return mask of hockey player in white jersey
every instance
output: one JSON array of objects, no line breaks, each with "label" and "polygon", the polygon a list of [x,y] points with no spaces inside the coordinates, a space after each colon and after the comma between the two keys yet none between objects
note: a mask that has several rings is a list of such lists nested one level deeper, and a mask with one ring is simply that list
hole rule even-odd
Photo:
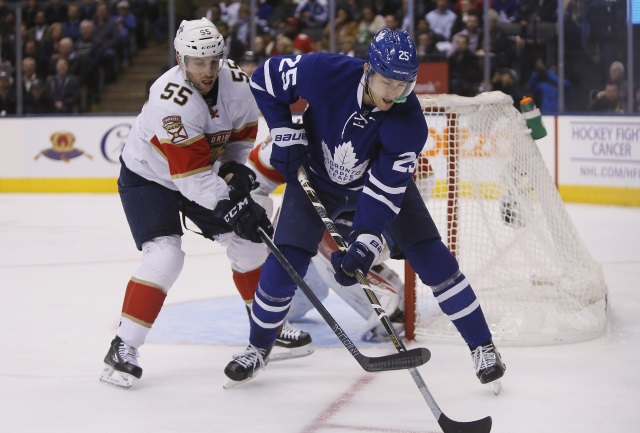
[{"label": "hockey player in white jersey", "polygon": [[[330,287],[337,294],[362,317],[366,320],[362,340],[376,342],[388,341],[388,335],[359,284],[343,287],[336,282],[330,260],[331,254],[337,250],[337,246],[329,233],[326,231],[318,247],[318,254],[312,258],[308,271],[304,278],[317,297],[322,300],[328,296]],[[383,310],[388,311],[390,320],[399,335],[404,329],[404,284],[397,273],[384,262],[390,257],[386,247],[373,265],[367,279]],[[273,143],[269,135],[263,143],[257,144],[251,152],[247,163],[256,174],[256,183],[260,185],[251,192],[255,201],[263,205],[270,214],[273,205],[269,196],[276,188],[285,183],[282,175],[271,166],[269,162]],[[292,301],[287,320],[294,323],[314,307],[304,294],[297,293]],[[337,228],[345,238],[349,236],[352,226],[353,212],[342,214],[334,221]]]},{"label": "hockey player in white jersey", "polygon": [[[250,192],[255,186],[255,173],[244,164],[255,142],[258,125],[258,109],[248,86],[249,79],[236,64],[226,59],[224,39],[212,23],[204,19],[181,22],[174,41],[177,65],[161,76],[151,87],[148,100],[131,129],[121,156],[121,170],[118,183],[120,197],[136,246],[143,254],[142,264],[134,272],[126,288],[119,327],[106,355],[101,381],[124,388],[130,387],[143,373],[138,361],[138,352],[160,311],[168,292],[181,272],[185,260],[181,246],[182,226],[187,217],[205,238],[215,240],[224,245],[232,268],[235,285],[244,299],[250,302],[253,298],[267,251],[257,232],[258,226],[272,234],[273,228],[266,211],[251,198]],[[298,331],[286,333],[287,343],[308,346],[312,340],[308,334]]]}]

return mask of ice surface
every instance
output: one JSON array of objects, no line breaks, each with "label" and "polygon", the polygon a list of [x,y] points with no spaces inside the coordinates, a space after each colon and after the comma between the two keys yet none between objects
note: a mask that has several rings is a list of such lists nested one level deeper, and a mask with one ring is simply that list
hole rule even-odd
[{"label": "ice surface", "polygon": [[[102,361],[117,326],[125,286],[140,257],[131,239],[117,194],[0,194],[0,318],[3,328],[0,361],[0,431],[20,433],[88,433],[235,432],[250,433],[437,432],[441,431],[407,371],[364,373],[318,316],[310,315],[303,326],[311,330],[319,348],[309,357],[271,364],[256,380],[231,390],[223,390],[225,364],[247,344],[247,315],[232,283],[230,267],[221,247],[189,232],[183,237],[187,260],[182,274],[170,292],[163,311],[140,354],[145,375],[127,392],[98,383]],[[590,252],[603,267],[610,292],[611,313],[607,332],[597,339],[577,344],[536,347],[506,347],[500,350],[508,367],[502,394],[496,397],[476,380],[466,346],[419,341],[432,351],[432,359],[419,370],[444,413],[460,422],[492,415],[495,433],[640,433],[640,249],[640,209],[571,204],[567,207]],[[326,305],[355,340],[364,322],[333,294]],[[367,356],[394,353],[393,345],[356,343]]]}]

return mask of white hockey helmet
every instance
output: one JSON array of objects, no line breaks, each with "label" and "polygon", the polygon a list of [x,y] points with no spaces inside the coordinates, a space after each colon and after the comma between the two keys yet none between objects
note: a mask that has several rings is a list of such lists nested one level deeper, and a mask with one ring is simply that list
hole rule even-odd
[{"label": "white hockey helmet", "polygon": [[191,56],[198,57],[219,56],[223,58],[226,52],[224,39],[212,22],[205,18],[197,20],[183,20],[178,28],[174,42],[174,47],[179,58],[180,66],[184,70],[187,58]]}]

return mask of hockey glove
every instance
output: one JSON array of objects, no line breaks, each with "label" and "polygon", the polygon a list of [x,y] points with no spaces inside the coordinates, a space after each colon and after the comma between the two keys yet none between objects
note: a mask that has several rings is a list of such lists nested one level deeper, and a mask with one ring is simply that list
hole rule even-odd
[{"label": "hockey glove", "polygon": [[273,142],[270,164],[282,175],[287,183],[295,183],[297,180],[297,171],[307,156],[308,152],[308,143],[304,126],[300,125],[290,124],[290,127],[283,127],[273,128],[270,132]]},{"label": "hockey glove", "polygon": [[[258,227],[261,227],[269,237],[273,237],[273,227],[270,219],[263,207],[256,203],[246,189],[250,191],[254,184],[250,182],[246,183],[242,181],[252,177],[234,176],[229,183],[229,200],[220,200],[213,212],[213,216],[217,218],[222,218],[233,229],[234,233],[242,238],[258,244],[262,241],[258,232]],[[253,176],[255,182],[255,174],[247,167]]]},{"label": "hockey glove", "polygon": [[232,191],[232,194],[235,193],[239,196],[247,194],[260,185],[256,181],[256,175],[251,168],[234,161],[229,161],[220,167],[218,173],[219,177],[223,178],[227,183]]},{"label": "hockey glove", "polygon": [[356,270],[360,269],[365,277],[373,263],[382,250],[383,243],[380,237],[369,233],[360,233],[347,251],[337,251],[331,254],[331,262],[335,272],[335,278],[337,282],[343,286],[349,286],[358,283],[355,274]]}]

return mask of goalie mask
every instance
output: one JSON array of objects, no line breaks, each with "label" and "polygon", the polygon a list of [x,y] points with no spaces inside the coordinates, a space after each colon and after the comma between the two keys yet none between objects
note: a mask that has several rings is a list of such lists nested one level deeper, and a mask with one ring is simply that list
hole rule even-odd
[{"label": "goalie mask", "polygon": [[174,42],[178,63],[186,79],[198,87],[191,76],[197,74],[208,73],[213,76],[213,82],[217,77],[217,73],[221,66],[221,60],[224,60],[226,52],[224,39],[212,22],[205,18],[197,20],[183,20],[178,28]]},{"label": "goalie mask", "polygon": [[379,31],[375,36],[368,49],[367,58],[368,69],[366,77],[369,90],[387,99],[391,99],[397,103],[404,102],[415,86],[419,65],[419,61],[414,43],[408,32],[391,30],[386,28]]}]

